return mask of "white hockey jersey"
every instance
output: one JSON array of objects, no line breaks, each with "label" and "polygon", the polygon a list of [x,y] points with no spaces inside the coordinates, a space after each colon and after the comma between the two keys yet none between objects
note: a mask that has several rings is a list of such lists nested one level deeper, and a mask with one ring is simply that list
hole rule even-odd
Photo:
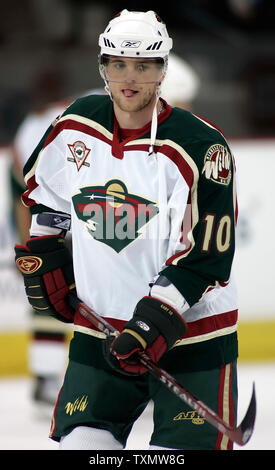
[{"label": "white hockey jersey", "polygon": [[[158,129],[154,155],[148,156],[150,141],[150,123],[121,140],[120,130],[114,116],[112,103],[108,96],[89,96],[75,101],[48,130],[24,168],[25,180],[28,187],[22,198],[33,214],[45,211],[63,212],[71,215],[74,268],[78,296],[100,314],[121,324],[131,318],[136,304],[149,290],[149,284],[160,272],[172,281],[191,306],[183,315],[188,325],[188,332],[179,344],[185,345],[222,338],[236,338],[237,310],[237,296],[231,273],[234,250],[234,236],[237,213],[234,162],[229,148],[221,132],[208,123],[188,112],[165,104],[165,111],[158,116]],[[84,333],[94,334],[86,320],[76,317],[76,329]]]}]

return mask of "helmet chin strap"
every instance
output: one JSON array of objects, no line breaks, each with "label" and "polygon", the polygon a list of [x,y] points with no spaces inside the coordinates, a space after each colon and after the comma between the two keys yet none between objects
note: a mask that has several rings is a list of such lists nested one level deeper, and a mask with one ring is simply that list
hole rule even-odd
[{"label": "helmet chin strap", "polygon": [[154,147],[157,133],[158,117],[157,107],[159,99],[160,93],[160,86],[158,86],[156,90],[156,97],[152,115],[151,125],[150,140],[150,144],[148,156],[152,155],[156,157],[154,150]]},{"label": "helmet chin strap", "polygon": [[109,96],[112,101],[113,101],[112,95],[110,89],[109,85],[107,80],[104,79],[105,86],[104,88],[106,92]]}]

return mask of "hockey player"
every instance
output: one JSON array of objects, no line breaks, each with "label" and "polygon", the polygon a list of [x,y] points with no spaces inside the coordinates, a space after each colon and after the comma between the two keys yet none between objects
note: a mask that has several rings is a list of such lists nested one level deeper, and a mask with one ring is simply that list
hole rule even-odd
[{"label": "hockey player", "polygon": [[[133,425],[151,399],[154,403],[154,426],[149,449],[232,449],[231,442],[147,373],[134,353],[143,350],[232,426],[236,420],[237,392],[236,369],[237,353],[237,309],[236,292],[231,274],[236,216],[235,167],[230,150],[222,133],[212,125],[182,109],[171,107],[160,95],[172,42],[164,24],[154,12],[132,12],[124,10],[112,20],[99,38],[99,67],[109,96],[92,96],[76,100],[48,130],[24,167],[25,181],[29,187],[22,197],[32,214],[30,238],[24,245],[16,246],[16,263],[23,274],[28,298],[32,306],[66,322],[74,322],[74,336],[70,345],[68,366],[52,419],[51,438],[60,442],[60,449],[80,449],[95,450],[124,448]],[[111,339],[94,328],[78,311],[74,312],[66,300],[68,292],[73,292],[122,333]],[[56,220],[71,223],[73,258],[64,245],[65,230],[60,231]]]}]

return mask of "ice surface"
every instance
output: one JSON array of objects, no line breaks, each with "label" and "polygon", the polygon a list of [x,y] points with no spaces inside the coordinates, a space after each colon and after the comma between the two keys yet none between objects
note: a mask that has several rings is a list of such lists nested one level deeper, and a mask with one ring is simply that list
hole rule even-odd
[{"label": "ice surface", "polygon": [[[50,417],[36,410],[30,398],[32,381],[26,377],[0,378],[0,450],[58,450],[58,444],[49,439]],[[254,435],[245,447],[235,446],[236,450],[275,450],[275,401],[274,397],[275,383],[275,363],[260,363],[250,364],[239,363],[239,424],[245,413],[251,397],[253,381],[256,385],[257,413]],[[150,404],[141,417],[135,424],[128,441],[127,449],[147,449],[152,427],[152,408]]]}]

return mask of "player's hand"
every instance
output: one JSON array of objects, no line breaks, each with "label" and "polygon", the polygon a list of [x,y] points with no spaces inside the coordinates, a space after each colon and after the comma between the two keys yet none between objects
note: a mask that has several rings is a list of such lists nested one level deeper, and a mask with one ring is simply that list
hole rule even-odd
[{"label": "player's hand", "polygon": [[162,355],[174,345],[186,332],[186,324],[178,312],[169,305],[154,297],[148,296],[141,299],[137,305],[133,317],[125,326],[122,332],[113,340],[108,339],[105,345],[106,358],[110,365],[118,370],[122,373],[137,375],[142,374],[146,372],[146,367],[142,365],[137,354],[138,351],[144,351],[154,362],[158,362]]},{"label": "player's hand", "polygon": [[72,258],[71,253],[64,243],[64,238],[60,236],[55,235],[51,236],[44,236],[28,239],[25,245],[15,245],[15,255],[16,264],[23,275],[26,292],[29,302],[35,311],[51,315],[64,322],[72,322],[74,313],[67,303],[66,298],[69,291],[73,291],[75,287]]}]

